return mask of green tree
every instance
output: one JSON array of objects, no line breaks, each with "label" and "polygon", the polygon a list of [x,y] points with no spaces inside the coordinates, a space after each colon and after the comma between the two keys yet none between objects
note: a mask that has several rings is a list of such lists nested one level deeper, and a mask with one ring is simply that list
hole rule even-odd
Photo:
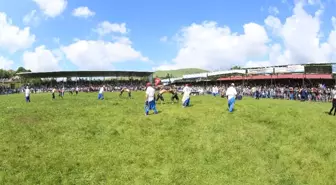
[{"label": "green tree", "polygon": [[41,85],[42,84],[42,80],[39,78],[32,78],[34,79],[30,79],[29,82],[32,84],[37,85]]},{"label": "green tree", "polygon": [[14,74],[11,70],[8,70],[0,69],[0,78],[11,78],[15,75]]},{"label": "green tree", "polygon": [[26,69],[23,67],[19,67],[16,71],[16,73],[29,72],[31,72],[31,70]]},{"label": "green tree", "polygon": [[234,66],[230,69],[232,70],[241,69],[241,67],[239,66]]}]

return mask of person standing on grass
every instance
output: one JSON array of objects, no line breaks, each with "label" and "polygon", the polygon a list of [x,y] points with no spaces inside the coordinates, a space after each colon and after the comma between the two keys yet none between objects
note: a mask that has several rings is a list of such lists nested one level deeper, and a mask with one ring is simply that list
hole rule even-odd
[{"label": "person standing on grass", "polygon": [[131,98],[131,90],[129,88],[125,87],[121,89],[119,96],[120,98],[122,96],[124,92],[127,92],[128,94],[128,98]]},{"label": "person standing on grass", "polygon": [[62,91],[63,90],[59,89],[58,88],[59,98],[62,98],[63,100],[62,92]]},{"label": "person standing on grass", "polygon": [[176,100],[178,103],[179,99],[178,94],[176,88],[174,87],[170,89],[170,93],[172,94],[171,99],[172,104],[176,103],[175,102],[174,100]]},{"label": "person standing on grass", "polygon": [[257,87],[255,92],[256,94],[256,99],[259,100],[260,98],[260,89],[261,88]]},{"label": "person standing on grass", "polygon": [[100,88],[98,96],[98,100],[104,100],[104,93],[105,85],[102,85],[104,86]]},{"label": "person standing on grass", "polygon": [[55,95],[56,89],[54,87],[52,90],[52,100],[55,100]]},{"label": "person standing on grass", "polygon": [[153,110],[155,115],[156,114],[158,113],[158,112],[156,108],[155,95],[155,90],[152,86],[151,83],[147,83],[146,95],[145,108],[145,116],[148,116],[150,110]]},{"label": "person standing on grass", "polygon": [[31,102],[30,101],[30,90],[28,86],[27,86],[25,90],[25,98],[27,103]]},{"label": "person standing on grass", "polygon": [[212,91],[214,97],[216,97],[219,91],[219,90],[217,86],[213,86]]},{"label": "person standing on grass", "polygon": [[336,114],[336,84],[335,86],[331,93],[332,93],[333,98],[332,101],[332,107],[329,113],[329,115],[331,115],[333,110],[334,110],[334,117]]},{"label": "person standing on grass", "polygon": [[156,98],[157,103],[160,99],[160,101],[161,105],[164,101],[163,93],[164,94],[169,92],[169,91],[163,88],[159,91],[159,92]]},{"label": "person standing on grass", "polygon": [[79,89],[77,85],[76,90],[76,95],[78,95]]},{"label": "person standing on grass", "polygon": [[64,85],[61,90],[62,96],[63,98],[64,96],[65,90]]},{"label": "person standing on grass", "polygon": [[234,83],[232,83],[230,87],[227,89],[226,94],[228,100],[228,104],[229,112],[233,112],[234,107],[235,103],[235,99],[236,99],[237,92],[234,86]]},{"label": "person standing on grass", "polygon": [[191,87],[190,89],[189,84],[186,84],[184,88],[183,89],[183,94],[182,103],[182,107],[185,108],[189,106],[190,106],[190,101]]}]

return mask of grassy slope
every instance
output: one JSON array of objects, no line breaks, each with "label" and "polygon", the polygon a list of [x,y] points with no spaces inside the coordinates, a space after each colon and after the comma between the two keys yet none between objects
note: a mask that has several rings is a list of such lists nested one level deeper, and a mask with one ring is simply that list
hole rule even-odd
[{"label": "grassy slope", "polygon": [[184,75],[188,74],[192,74],[197,73],[207,72],[206,70],[194,68],[189,68],[187,69],[170,70],[166,71],[157,71],[154,73],[154,77],[159,76],[157,77],[164,78],[165,78],[167,74],[168,72],[168,74],[172,74],[174,78],[181,77]]},{"label": "grassy slope", "polygon": [[143,110],[143,93],[135,93],[135,99],[119,99],[116,93],[107,93],[105,102],[96,100],[96,94],[81,93],[78,97],[66,96],[64,100],[50,101],[50,95],[32,95],[32,103],[26,105],[23,95],[0,96],[0,180],[1,184],[153,184],[224,184],[228,185],[255,184],[261,185],[277,184],[281,185],[298,184],[336,184],[336,162],[336,117],[326,115],[324,111],[330,109],[329,104],[296,102],[276,100],[257,100],[248,99],[238,101],[236,107],[237,111],[231,114],[226,111],[226,99],[209,97],[192,97],[193,106],[183,110],[179,104],[170,104],[158,105],[161,114],[145,117]]}]

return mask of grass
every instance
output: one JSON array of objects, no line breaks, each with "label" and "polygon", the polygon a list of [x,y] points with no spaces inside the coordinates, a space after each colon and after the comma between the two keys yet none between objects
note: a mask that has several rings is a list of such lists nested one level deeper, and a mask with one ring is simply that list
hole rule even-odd
[{"label": "grass", "polygon": [[145,184],[211,184],[240,185],[244,184],[273,185],[327,184],[334,185],[336,181],[336,118],[324,113],[330,109],[330,104],[273,100],[260,100],[246,99],[237,102],[234,114],[227,113],[225,99],[206,96],[192,97],[192,107],[183,109],[180,104],[158,104],[159,114],[145,117],[143,112],[144,102],[144,93],[134,93],[135,99],[120,98],[116,93],[105,93],[106,101],[96,101],[96,94],[81,93],[78,97],[66,95],[64,100],[51,101],[51,94],[33,94],[31,104],[25,104],[23,95],[0,96],[0,180],[1,184],[27,185],[32,184]]},{"label": "grass", "polygon": [[209,72],[207,71],[202,69],[194,68],[187,68],[185,69],[172,70],[168,70],[160,71],[160,70],[155,72],[153,76],[155,77],[166,78],[167,74],[169,74],[173,76],[173,78],[183,77],[181,76],[188,74],[193,74],[198,73]]}]

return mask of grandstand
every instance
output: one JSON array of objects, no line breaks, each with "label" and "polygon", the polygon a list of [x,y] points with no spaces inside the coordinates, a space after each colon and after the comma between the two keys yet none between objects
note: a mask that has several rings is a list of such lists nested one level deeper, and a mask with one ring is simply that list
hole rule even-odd
[{"label": "grandstand", "polygon": [[102,78],[109,77],[126,77],[130,78],[134,77],[147,78],[148,81],[153,81],[153,72],[141,71],[55,71],[51,72],[26,72],[18,73],[19,76],[25,78],[61,78],[76,77],[74,78],[88,77],[92,78],[93,77],[104,77]]},{"label": "grandstand", "polygon": [[254,68],[244,68],[236,70],[219,71],[215,71],[207,73],[203,73],[184,75],[183,78],[171,80],[171,83],[205,83],[218,84],[235,82],[242,83],[250,82],[257,83],[272,83],[288,81],[294,81],[302,83],[312,83],[316,81],[322,82],[326,84],[335,84],[336,63],[322,63],[320,64],[310,64],[290,65],[274,66]]},{"label": "grandstand", "polygon": [[55,79],[61,79],[61,81],[68,83],[68,79],[71,79],[71,81],[77,84],[77,82],[83,81],[84,78],[86,82],[96,81],[100,81],[104,82],[107,79],[112,79],[116,81],[123,79],[124,80],[129,80],[131,83],[133,80],[142,81],[146,81],[153,82],[153,72],[143,71],[55,71],[51,72],[24,72],[16,74],[18,75],[23,79],[49,79],[52,85],[52,81]]}]

